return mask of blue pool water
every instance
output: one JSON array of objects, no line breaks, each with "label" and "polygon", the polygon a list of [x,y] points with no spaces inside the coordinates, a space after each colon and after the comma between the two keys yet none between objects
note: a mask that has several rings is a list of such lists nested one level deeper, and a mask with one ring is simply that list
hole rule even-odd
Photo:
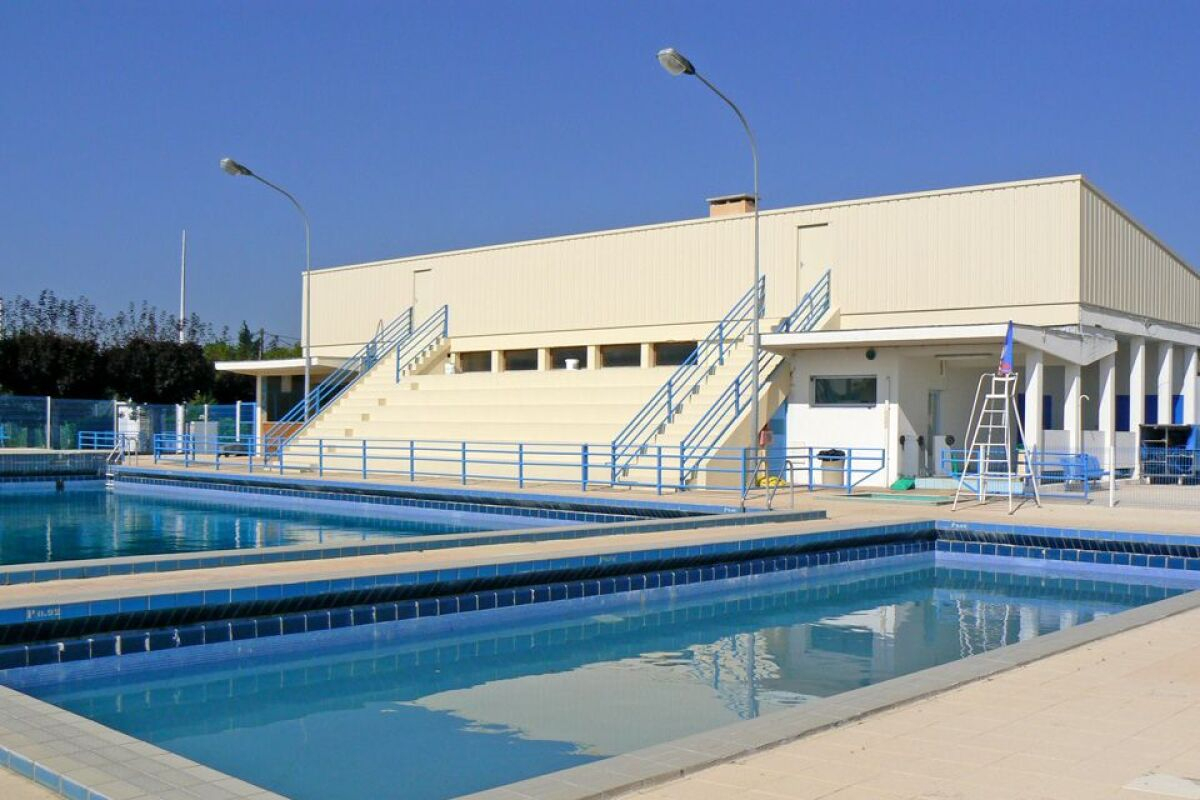
[{"label": "blue pool water", "polygon": [[196,501],[111,493],[100,490],[41,494],[0,496],[0,565],[6,565],[125,556],[348,542],[377,537],[462,533],[472,531],[523,527],[547,521],[517,516],[494,516],[459,513],[445,510],[400,512],[391,507],[380,517],[344,516],[226,502]]},{"label": "blue pool water", "polygon": [[1055,566],[972,569],[940,566],[928,551],[849,568],[829,567],[806,574],[783,573],[555,603],[167,651],[10,671],[7,682],[49,702],[296,800],[344,800],[400,796],[414,800],[440,800],[546,773],[761,715],[1085,622],[1182,591],[1141,585],[1110,575],[1080,581],[1079,572],[1058,572]]}]

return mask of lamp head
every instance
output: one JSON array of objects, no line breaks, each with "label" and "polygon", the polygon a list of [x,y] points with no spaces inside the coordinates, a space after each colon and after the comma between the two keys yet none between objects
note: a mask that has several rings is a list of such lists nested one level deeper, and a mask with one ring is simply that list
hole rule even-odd
[{"label": "lamp head", "polygon": [[249,176],[253,175],[252,171],[248,168],[242,165],[230,158],[226,157],[221,159],[220,164],[221,169],[229,175],[238,176]]},{"label": "lamp head", "polygon": [[691,62],[674,48],[666,48],[659,51],[657,55],[658,60],[663,68],[669,73],[674,76],[685,74],[695,74],[695,69]]}]

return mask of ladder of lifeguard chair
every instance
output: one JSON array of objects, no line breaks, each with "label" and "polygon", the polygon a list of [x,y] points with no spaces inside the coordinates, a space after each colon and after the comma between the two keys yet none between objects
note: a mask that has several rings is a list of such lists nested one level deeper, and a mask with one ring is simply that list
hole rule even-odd
[{"label": "ladder of lifeguard chair", "polygon": [[[975,491],[980,505],[987,501],[988,479],[997,478],[1006,479],[1009,514],[1014,511],[1014,482],[1019,480],[1023,490],[1025,478],[1018,475],[1013,455],[1012,426],[1014,422],[1023,441],[1024,431],[1016,406],[1016,373],[993,373],[982,375],[978,384],[968,429],[971,433],[952,507],[955,511],[966,483],[972,462],[975,463],[978,484]],[[1040,490],[1032,451],[1027,449],[1026,465],[1036,504],[1040,506]]]}]

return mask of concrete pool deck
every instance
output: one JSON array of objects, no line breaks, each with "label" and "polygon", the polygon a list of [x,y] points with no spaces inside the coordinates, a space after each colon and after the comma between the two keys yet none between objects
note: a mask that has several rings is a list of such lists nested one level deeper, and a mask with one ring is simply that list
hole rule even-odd
[{"label": "concrete pool deck", "polygon": [[631,795],[642,800],[703,800],[707,798],[869,800],[915,800],[919,798],[962,798],[972,800],[1144,800],[1200,797],[1200,610],[1192,610],[1080,646],[988,678],[690,775]]}]

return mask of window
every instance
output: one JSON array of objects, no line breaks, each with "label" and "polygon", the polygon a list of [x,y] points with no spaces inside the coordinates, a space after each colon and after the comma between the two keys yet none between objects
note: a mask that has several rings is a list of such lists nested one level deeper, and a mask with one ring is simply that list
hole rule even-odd
[{"label": "window", "polygon": [[641,346],[637,344],[622,344],[620,345],[607,345],[600,348],[601,366],[606,367],[637,367],[641,365]]},{"label": "window", "polygon": [[522,349],[520,350],[508,350],[503,352],[504,366],[504,370],[509,371],[536,370],[538,366],[537,349]]},{"label": "window", "polygon": [[553,348],[551,351],[551,369],[565,369],[567,359],[578,360],[580,368],[587,368],[587,346],[579,346],[577,347],[565,347]]},{"label": "window", "polygon": [[877,402],[877,376],[841,376],[837,377],[813,377],[813,405],[862,406],[874,406]]},{"label": "window", "polygon": [[675,366],[681,364],[689,358],[696,349],[697,344],[694,340],[686,342],[671,342],[655,343],[654,348],[654,361],[657,366]]},{"label": "window", "polygon": [[489,351],[476,351],[474,352],[464,352],[458,354],[459,366],[460,371],[465,373],[472,372],[489,372],[492,368],[492,353]]}]

